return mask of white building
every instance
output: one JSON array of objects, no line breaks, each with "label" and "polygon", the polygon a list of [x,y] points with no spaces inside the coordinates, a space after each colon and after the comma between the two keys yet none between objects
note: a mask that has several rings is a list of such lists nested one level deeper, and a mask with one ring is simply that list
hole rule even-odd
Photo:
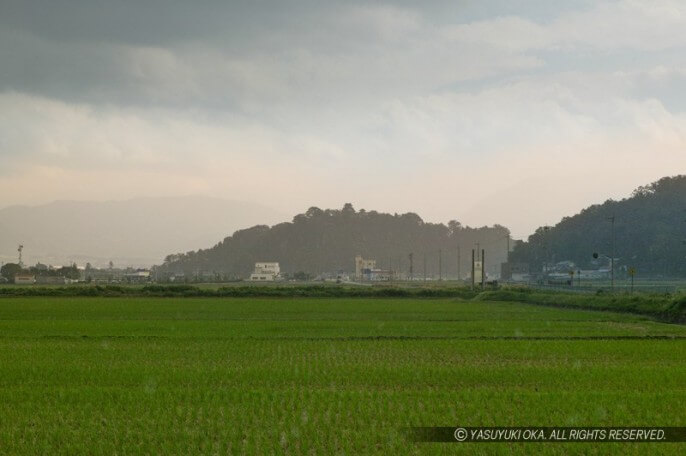
[{"label": "white building", "polygon": [[136,270],[138,271],[128,272],[124,274],[125,280],[130,283],[140,283],[149,282],[151,274],[149,270]]},{"label": "white building", "polygon": [[278,262],[259,262],[255,264],[254,272],[251,274],[250,279],[252,281],[272,281],[280,279],[280,268]]},{"label": "white building", "polygon": [[368,274],[363,275],[367,280],[374,281],[389,281],[392,279],[393,275],[392,271],[380,269],[371,269]]},{"label": "white building", "polygon": [[20,273],[15,275],[14,279],[14,283],[16,284],[20,284],[27,285],[34,284],[36,281],[35,276],[31,274]]},{"label": "white building", "polygon": [[369,280],[372,272],[376,267],[376,260],[370,259],[365,259],[360,255],[355,256],[355,276],[356,280],[361,280],[365,279]]}]

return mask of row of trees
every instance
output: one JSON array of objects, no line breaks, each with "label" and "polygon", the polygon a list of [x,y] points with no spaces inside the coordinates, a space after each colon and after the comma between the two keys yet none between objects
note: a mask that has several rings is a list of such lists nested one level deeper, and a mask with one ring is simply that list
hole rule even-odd
[{"label": "row of trees", "polygon": [[[540,270],[544,265],[564,260],[571,260],[581,267],[592,267],[599,262],[592,257],[594,252],[599,253],[600,261],[608,262],[602,258],[611,256],[613,237],[617,267],[634,267],[643,275],[663,276],[667,277],[686,276],[686,175],[665,178],[646,186],[636,189],[631,196],[620,201],[609,200],[602,204],[590,206],[574,216],[565,218],[554,227],[541,227],[524,242],[517,245],[511,255],[511,261],[529,263],[533,270]],[[614,216],[614,230],[611,221]]]},{"label": "row of trees", "polygon": [[441,273],[445,277],[458,275],[458,246],[461,252],[460,271],[463,278],[470,272],[471,250],[477,243],[488,251],[487,264],[492,267],[506,261],[510,231],[502,226],[471,228],[453,220],[447,224],[426,223],[415,213],[391,214],[362,210],[356,211],[350,203],[339,210],[313,208],[294,217],[293,221],[279,224],[272,227],[261,225],[238,231],[211,248],[168,256],[158,269],[160,273],[181,273],[192,275],[200,271],[216,271],[242,277],[249,275],[257,261],[279,261],[282,271],[291,272],[301,271],[313,275],[329,271],[354,271],[354,257],[359,254],[367,258],[377,259],[377,267],[408,273],[410,265],[409,254],[413,252],[415,276],[423,275],[425,257],[428,275],[438,276],[439,270],[439,254]]},{"label": "row of trees", "polygon": [[0,275],[9,281],[12,281],[17,274],[24,273],[28,273],[38,277],[39,276],[44,276],[63,277],[76,280],[79,279],[79,271],[77,265],[65,266],[58,268],[49,268],[46,266],[38,265],[25,268],[16,263],[5,263],[0,269]]}]

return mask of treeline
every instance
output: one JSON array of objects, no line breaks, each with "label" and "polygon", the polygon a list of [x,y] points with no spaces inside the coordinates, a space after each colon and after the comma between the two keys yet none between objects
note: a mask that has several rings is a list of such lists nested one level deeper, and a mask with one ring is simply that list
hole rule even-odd
[{"label": "treeline", "polygon": [[[602,204],[592,206],[571,217],[566,217],[554,227],[541,227],[524,242],[516,245],[510,257],[513,262],[528,263],[532,271],[540,271],[544,265],[569,260],[582,268],[594,268],[607,266],[612,252],[613,235],[612,222],[614,217],[614,248],[617,272],[621,274],[634,267],[639,276],[686,277],[686,175],[665,178],[634,191],[631,197],[619,201],[609,200]],[[598,259],[593,258],[593,253],[598,253]]]},{"label": "treeline", "polygon": [[642,315],[654,319],[674,323],[686,323],[686,294],[611,294],[600,291],[594,295],[554,291],[544,291],[527,288],[500,288],[494,287],[484,290],[467,287],[405,287],[333,286],[318,285],[302,286],[232,286],[212,289],[188,285],[155,285],[137,286],[101,285],[92,286],[77,285],[62,287],[0,287],[0,297],[105,297],[228,298],[258,297],[273,298],[456,298],[462,300],[474,300],[486,303],[490,301],[513,302],[583,310],[621,312]]},{"label": "treeline", "polygon": [[80,274],[77,265],[73,264],[70,266],[63,266],[59,268],[50,269],[44,265],[39,265],[23,268],[18,263],[5,263],[0,269],[0,276],[3,277],[9,281],[12,281],[17,274],[26,273],[39,277],[63,277],[76,280],[79,279]]},{"label": "treeline", "polygon": [[0,296],[13,297],[25,296],[58,297],[281,297],[288,298],[309,297],[332,298],[372,298],[376,297],[421,298],[435,298],[448,297],[470,299],[479,293],[466,287],[379,287],[357,286],[326,286],[322,285],[300,286],[234,286],[215,288],[205,288],[189,285],[163,285],[129,286],[109,285],[83,286],[78,285],[62,287],[0,287]]},{"label": "treeline", "polygon": [[471,228],[453,220],[446,225],[425,222],[415,213],[390,214],[362,210],[356,211],[349,203],[340,210],[310,208],[306,213],[295,216],[292,222],[278,224],[272,227],[258,226],[238,231],[211,248],[171,255],[156,269],[159,274],[182,274],[191,277],[201,272],[228,274],[237,277],[247,277],[252,271],[256,261],[277,261],[285,273],[303,272],[314,275],[324,272],[354,272],[354,257],[359,254],[366,258],[376,259],[378,268],[408,274],[410,269],[409,255],[413,253],[413,272],[416,277],[423,276],[425,269],[428,277],[456,277],[458,270],[458,247],[460,252],[460,277],[469,275],[472,249],[478,244],[487,251],[486,270],[499,270],[500,263],[506,262],[509,230],[502,226]]}]

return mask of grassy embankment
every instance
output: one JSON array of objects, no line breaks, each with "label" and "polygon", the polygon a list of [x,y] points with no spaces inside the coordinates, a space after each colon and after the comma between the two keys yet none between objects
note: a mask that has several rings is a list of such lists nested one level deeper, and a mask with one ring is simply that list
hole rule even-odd
[{"label": "grassy embankment", "polygon": [[628,294],[624,293],[618,294],[603,293],[595,294],[581,294],[535,290],[527,288],[513,288],[482,292],[475,299],[482,300],[516,302],[565,308],[628,313],[642,315],[662,321],[674,323],[686,323],[686,294],[648,294],[644,293]]}]

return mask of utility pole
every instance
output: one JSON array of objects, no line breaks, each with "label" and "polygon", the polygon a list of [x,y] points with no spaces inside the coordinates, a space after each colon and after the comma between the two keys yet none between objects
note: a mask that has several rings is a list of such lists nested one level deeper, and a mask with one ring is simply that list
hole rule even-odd
[{"label": "utility pole", "polygon": [[476,250],[472,249],[472,253],[471,270],[471,288],[474,289],[475,285],[475,251]]},{"label": "utility pole", "polygon": [[409,256],[410,267],[409,268],[409,273],[410,281],[414,280],[413,279],[413,253],[410,253]]},{"label": "utility pole", "polygon": [[389,262],[388,279],[390,283],[392,280],[392,259],[393,258],[389,257]]},{"label": "utility pole", "polygon": [[[506,261],[507,267],[509,270],[510,278],[511,280],[512,274],[512,267],[509,260],[510,246],[510,232],[508,231],[506,238]],[[503,280],[503,269],[501,264],[500,271],[500,279]]]},{"label": "utility pole", "polygon": [[442,281],[442,251],[440,248],[438,252],[439,254],[439,281]]},{"label": "utility pole", "polygon": [[481,285],[482,289],[484,288],[485,284],[486,273],[485,272],[485,250],[482,249],[481,256],[481,269],[482,267],[481,276]]},{"label": "utility pole", "polygon": [[611,289],[614,293],[614,271],[615,249],[615,217],[614,215],[610,217],[611,225]]},{"label": "utility pole", "polygon": [[548,237],[548,233],[551,227],[549,226],[543,226],[544,237],[542,245],[542,248],[545,252],[543,256],[543,271],[547,279],[547,275],[548,277],[549,260],[551,245],[550,241]]},{"label": "utility pole", "polygon": [[427,278],[427,266],[426,257],[426,253],[424,253],[423,262],[423,270],[424,282],[426,282]]},{"label": "utility pole", "polygon": [[457,249],[457,276],[458,282],[461,278],[461,254],[460,247],[458,244]]}]

